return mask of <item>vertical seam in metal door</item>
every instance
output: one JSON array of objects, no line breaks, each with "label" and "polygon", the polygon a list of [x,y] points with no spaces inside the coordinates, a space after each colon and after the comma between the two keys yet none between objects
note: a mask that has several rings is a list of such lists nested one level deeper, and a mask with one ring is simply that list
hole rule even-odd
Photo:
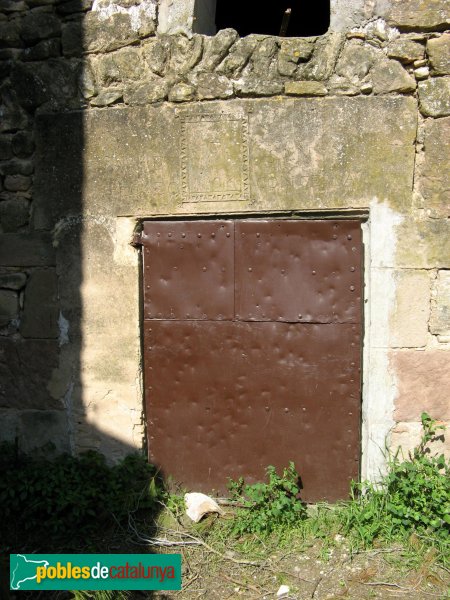
[{"label": "vertical seam in metal door", "polygon": [[233,318],[232,320],[235,321],[236,319],[236,222],[234,219],[233,224],[233,281],[234,283],[233,287],[234,295]]}]

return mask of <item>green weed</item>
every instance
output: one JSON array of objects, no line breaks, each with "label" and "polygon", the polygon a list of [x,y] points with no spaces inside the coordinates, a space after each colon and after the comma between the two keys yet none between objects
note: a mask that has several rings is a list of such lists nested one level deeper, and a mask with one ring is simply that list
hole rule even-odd
[{"label": "green weed", "polygon": [[105,590],[93,591],[78,591],[72,591],[73,596],[73,600],[127,600],[131,597],[131,593],[127,591],[109,591]]},{"label": "green weed", "polygon": [[442,455],[432,455],[427,444],[436,440],[439,434],[444,428],[433,420],[424,412],[422,418],[423,435],[420,442],[406,460],[397,453],[389,458],[389,470],[379,486],[366,483],[354,485],[352,489],[352,500],[342,514],[346,532],[356,534],[363,546],[368,546],[378,538],[388,540],[405,539],[413,533],[435,540],[444,542],[450,540],[450,462]]},{"label": "green weed", "polygon": [[138,508],[154,509],[163,492],[156,469],[147,463],[143,456],[130,455],[117,465],[108,466],[103,455],[91,451],[78,456],[62,455],[51,461],[40,458],[19,455],[11,445],[3,444],[0,448],[0,502],[3,518],[2,534],[4,538],[13,533],[10,528],[15,527],[23,533],[41,535],[44,531],[51,536],[63,535],[71,539],[82,538],[112,522],[112,515],[119,521],[128,515],[128,511]]},{"label": "green weed", "polygon": [[436,455],[429,450],[429,444],[438,438],[444,428],[423,412],[421,416],[423,432],[420,442],[406,458],[399,453],[388,456],[388,474],[376,485],[367,482],[351,484],[350,500],[331,505],[319,502],[307,514],[304,505],[299,501],[298,476],[292,463],[280,478],[272,467],[267,468],[269,482],[245,486],[243,480],[229,482],[233,499],[244,503],[245,508],[237,511],[234,521],[224,527],[235,536],[243,536],[239,541],[243,551],[249,548],[254,555],[260,542],[256,533],[268,543],[266,535],[270,534],[280,546],[292,543],[293,539],[306,545],[320,543],[319,554],[323,559],[329,556],[329,550],[336,545],[336,539],[345,541],[352,552],[400,542],[403,549],[403,555],[409,565],[427,560],[432,552],[433,560],[446,564],[450,563],[450,463],[442,454]]},{"label": "green weed", "polygon": [[256,483],[247,486],[242,478],[238,481],[230,480],[229,487],[232,498],[242,504],[243,508],[237,510],[236,516],[231,526],[231,533],[239,535],[249,533],[261,535],[266,535],[277,529],[282,529],[295,526],[299,520],[306,517],[306,507],[299,499],[300,492],[299,485],[299,476],[295,469],[295,465],[291,462],[280,477],[272,465],[267,468],[268,483]]}]

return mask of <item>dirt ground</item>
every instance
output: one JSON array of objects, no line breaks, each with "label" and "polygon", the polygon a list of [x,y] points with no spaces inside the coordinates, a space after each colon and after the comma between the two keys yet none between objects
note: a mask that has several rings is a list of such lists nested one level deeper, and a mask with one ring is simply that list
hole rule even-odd
[{"label": "dirt ground", "polygon": [[[350,550],[348,541],[339,535],[331,537],[332,543],[311,539],[306,542],[295,537],[278,545],[272,540],[259,540],[256,546],[227,540],[225,536],[215,535],[215,528],[218,524],[212,523],[210,535],[199,535],[188,525],[174,529],[161,527],[158,534],[165,539],[190,541],[190,535],[203,543],[157,550],[167,552],[180,552],[182,556],[182,590],[155,597],[192,600],[202,598],[209,600],[267,599],[316,600],[356,600],[405,598],[409,600],[450,599],[450,570],[436,560],[436,549],[420,547],[416,556],[413,549],[398,545],[384,546],[363,551]],[[288,586],[289,592],[282,596],[276,596],[281,585]]]},{"label": "dirt ground", "polygon": [[[412,549],[398,545],[384,546],[362,551],[350,550],[349,541],[339,535],[330,535],[328,540],[296,538],[295,533],[286,540],[249,538],[245,540],[237,540],[228,536],[218,520],[213,517],[195,527],[186,520],[178,521],[162,518],[156,528],[147,520],[130,521],[128,528],[118,527],[113,531],[106,532],[96,540],[95,546],[69,548],[73,552],[132,553],[182,553],[182,590],[174,592],[134,592],[128,595],[129,600],[155,599],[160,600],[195,600],[201,598],[207,600],[275,600],[280,597],[286,600],[362,600],[377,599],[388,600],[400,598],[409,600],[450,599],[450,570],[437,560],[436,549],[421,546],[416,555]],[[67,600],[73,597],[70,593],[30,592],[10,593],[7,600]],[[282,584],[290,589],[284,596],[276,596]],[[110,600],[124,600],[118,593],[111,593]],[[60,552],[70,550],[62,547],[53,550]]]},{"label": "dirt ground", "polygon": [[288,585],[289,591],[283,598],[301,600],[311,599],[322,600],[337,600],[352,599],[356,600],[408,598],[408,600],[443,599],[450,598],[450,573],[441,566],[436,565],[430,556],[430,564],[425,563],[413,569],[404,567],[402,563],[402,551],[398,548],[377,549],[351,556],[344,546],[332,550],[327,560],[319,558],[320,550],[316,545],[301,553],[293,550],[284,549],[268,556],[256,565],[239,564],[230,559],[238,560],[234,552],[221,558],[198,548],[183,549],[183,588],[181,592],[165,593],[164,598],[227,600],[238,599],[268,599],[277,598],[277,592],[281,585]]}]

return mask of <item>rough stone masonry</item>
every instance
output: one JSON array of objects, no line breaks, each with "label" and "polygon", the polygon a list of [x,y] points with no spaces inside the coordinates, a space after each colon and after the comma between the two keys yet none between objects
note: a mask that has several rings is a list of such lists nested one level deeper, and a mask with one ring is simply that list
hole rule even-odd
[{"label": "rough stone masonry", "polygon": [[[424,409],[437,419],[450,423],[450,201],[449,197],[450,111],[450,8],[446,0],[334,0],[330,30],[320,37],[283,38],[253,34],[242,39],[230,28],[211,36],[192,33],[192,5],[141,0],[2,0],[0,7],[0,419],[0,439],[17,440],[23,450],[78,451],[95,447],[114,460],[143,443],[139,267],[139,252],[130,246],[133,231],[142,219],[155,216],[296,213],[358,214],[365,217],[365,325],[363,391],[363,477],[375,477],[382,466],[384,445],[409,447],[418,439],[420,414]],[[201,189],[193,189],[185,173],[199,163],[197,140],[213,144],[215,127],[224,132],[219,152],[207,153],[207,175],[201,175]],[[241,194],[231,194],[222,178],[226,159],[232,168],[228,175],[240,185]],[[227,144],[237,126],[242,132],[242,145]]]}]

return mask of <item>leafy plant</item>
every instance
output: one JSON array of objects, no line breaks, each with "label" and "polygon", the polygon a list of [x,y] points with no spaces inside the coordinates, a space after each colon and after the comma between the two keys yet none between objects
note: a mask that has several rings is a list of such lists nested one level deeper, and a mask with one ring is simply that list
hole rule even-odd
[{"label": "leafy plant", "polygon": [[132,597],[130,591],[110,591],[106,590],[92,591],[82,591],[78,590],[72,592],[73,596],[72,600],[127,600]]},{"label": "leafy plant", "polygon": [[375,538],[400,539],[414,532],[448,541],[450,534],[450,461],[446,460],[443,454],[433,455],[429,448],[430,442],[434,442],[445,428],[430,417],[426,412],[421,417],[423,432],[420,442],[409,455],[406,460],[398,452],[390,458],[388,472],[380,486],[365,484],[354,485],[352,492],[353,500],[346,513],[347,518],[346,529],[357,533],[364,545],[372,543]]},{"label": "leafy plant", "polygon": [[156,508],[156,504],[163,491],[156,469],[147,463],[143,457],[138,455],[129,455],[118,465],[108,466],[103,455],[90,451],[78,456],[62,455],[51,461],[36,457],[21,455],[9,444],[3,444],[0,448],[0,502],[3,517],[1,534],[3,538],[14,527],[22,533],[54,536],[63,535],[71,539],[84,538],[88,534],[98,531],[113,520],[112,515],[119,521],[135,508]]},{"label": "leafy plant", "polygon": [[300,491],[298,474],[295,469],[294,463],[290,462],[289,467],[284,469],[281,478],[272,465],[267,468],[268,483],[258,483],[247,485],[241,477],[238,481],[230,480],[229,485],[232,499],[238,502],[243,507],[237,510],[236,516],[231,525],[231,530],[233,534],[241,535],[245,533],[252,533],[262,535],[270,534],[274,529],[293,527],[306,516],[306,508],[299,498]]}]

